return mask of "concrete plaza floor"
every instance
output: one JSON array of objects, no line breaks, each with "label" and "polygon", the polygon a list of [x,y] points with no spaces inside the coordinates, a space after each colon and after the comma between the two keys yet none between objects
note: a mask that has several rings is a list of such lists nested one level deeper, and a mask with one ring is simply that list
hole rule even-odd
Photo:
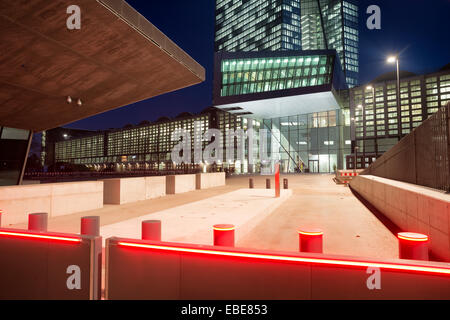
[{"label": "concrete plaza floor", "polygon": [[[261,219],[254,212],[264,212],[264,205],[262,201],[257,208],[242,220],[242,225],[246,221],[259,219],[243,237],[238,237],[237,247],[290,251],[298,251],[298,237],[297,228],[302,227],[320,227],[324,232],[324,253],[380,258],[398,258],[398,246],[396,237],[354,196],[348,187],[337,185],[332,181],[332,175],[321,175],[306,174],[281,176],[289,179],[289,188],[293,194],[272,211]],[[105,233],[104,236],[110,236],[111,226],[118,223],[125,225],[132,221],[134,233],[139,229],[139,221],[145,219],[156,219],[161,217],[161,212],[176,212],[178,207],[193,204],[190,208],[195,208],[197,202],[207,201],[202,203],[214,203],[214,198],[241,189],[248,189],[248,176],[238,176],[227,179],[226,186],[174,195],[169,195],[161,198],[120,205],[104,205],[105,208],[49,219],[49,231],[76,233],[80,232],[80,217],[95,215],[100,216],[102,229]],[[264,189],[266,176],[254,176],[255,188]],[[186,219],[179,219],[179,228],[191,228]],[[173,241],[176,219],[172,218],[169,227],[173,232],[170,237]],[[27,224],[18,224],[10,227],[19,228],[26,228]],[[163,224],[163,240],[170,240],[164,236],[165,230]],[[177,239],[189,241],[188,236]],[[246,214],[244,209],[242,215]]]}]

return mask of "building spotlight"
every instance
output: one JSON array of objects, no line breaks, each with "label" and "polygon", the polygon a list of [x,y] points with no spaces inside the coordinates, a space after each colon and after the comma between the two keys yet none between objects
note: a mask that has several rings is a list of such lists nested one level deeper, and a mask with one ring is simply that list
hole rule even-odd
[{"label": "building spotlight", "polygon": [[362,109],[364,107],[362,105],[358,105],[357,108],[358,109]]},{"label": "building spotlight", "polygon": [[80,108],[82,106],[82,102],[81,99],[79,99],[77,100],[77,104]]},{"label": "building spotlight", "polygon": [[66,100],[68,104],[71,104],[72,103],[72,99],[71,96],[68,96]]},{"label": "building spotlight", "polygon": [[373,88],[373,86],[372,85],[368,85],[367,87],[366,85],[366,90],[372,90]]}]

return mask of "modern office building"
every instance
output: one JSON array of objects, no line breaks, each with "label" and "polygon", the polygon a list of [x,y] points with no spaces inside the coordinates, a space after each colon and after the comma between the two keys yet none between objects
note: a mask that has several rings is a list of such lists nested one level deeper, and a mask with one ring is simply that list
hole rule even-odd
[{"label": "modern office building", "polygon": [[[282,172],[308,171],[313,172],[332,172],[337,168],[345,168],[345,157],[351,153],[350,124],[350,113],[347,104],[346,92],[347,86],[336,50],[313,50],[305,51],[216,53],[214,79],[214,106],[235,115],[244,116],[262,123],[262,127],[272,133],[271,138],[279,142],[281,146],[279,153],[275,158],[280,161]],[[270,164],[261,164],[263,173],[265,166],[274,167]],[[249,167],[249,173],[256,169]]]},{"label": "modern office building", "polygon": [[[228,169],[233,172],[240,173],[244,171],[244,164],[238,161],[227,161],[224,155],[224,161],[219,161],[214,164],[209,164],[202,161],[195,163],[194,154],[194,144],[200,142],[203,151],[208,143],[202,136],[209,128],[219,129],[224,137],[223,154],[226,154],[226,142],[225,138],[227,130],[247,129],[250,120],[257,128],[261,123],[210,107],[198,114],[183,113],[173,119],[163,117],[153,123],[145,121],[136,126],[127,125],[123,128],[97,132],[86,131],[83,135],[76,137],[66,137],[71,134],[63,128],[52,129],[45,136],[47,137],[45,155],[45,162],[48,166],[59,163],[68,163],[84,165],[97,170],[122,171],[139,170],[158,170],[162,171],[176,169],[180,170],[189,169],[210,170],[212,165],[218,169]],[[184,129],[191,135],[192,163],[174,165],[171,156],[172,149],[180,142],[171,140],[171,135],[177,129]],[[233,144],[233,148],[237,148],[237,142]],[[78,134],[83,133],[77,130]]]},{"label": "modern office building", "polygon": [[[447,66],[431,74],[417,75],[407,72],[400,73],[400,106],[397,102],[397,86],[396,73],[390,73],[379,77],[368,84],[350,90],[350,104],[352,123],[352,139],[356,142],[352,149],[352,155],[346,158],[348,168],[354,168],[355,156],[357,160],[357,168],[363,168],[367,167],[385,152],[395,145],[401,139],[417,127],[441,107],[446,105],[450,100],[450,68]],[[355,145],[357,148],[355,154]]]},{"label": "modern office building", "polygon": [[332,49],[336,50],[339,56],[348,85],[352,87],[358,84],[359,64],[358,0],[251,0],[247,1],[229,0],[216,0],[215,52],[277,51],[318,50]]},{"label": "modern office building", "polygon": [[1,78],[0,85],[0,185],[12,185],[21,183],[29,148],[33,134],[169,92],[200,83],[205,80],[205,69],[123,0],[79,0],[76,4],[83,9],[81,29],[69,30],[66,25],[68,3],[64,1],[29,0],[25,1],[9,1],[0,7],[0,17],[2,28],[0,35],[0,50],[2,54],[0,65]]}]

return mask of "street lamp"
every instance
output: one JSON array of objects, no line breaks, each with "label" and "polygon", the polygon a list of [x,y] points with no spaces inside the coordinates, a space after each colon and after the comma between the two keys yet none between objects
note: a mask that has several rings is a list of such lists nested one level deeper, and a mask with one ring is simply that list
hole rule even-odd
[{"label": "street lamp", "polygon": [[398,119],[397,128],[398,132],[400,133],[400,115],[401,113],[400,108],[401,110],[400,103],[400,80],[399,65],[399,61],[398,56],[389,56],[387,59],[387,63],[393,64],[395,63],[396,64],[397,74],[397,110],[398,114],[397,121]]},{"label": "street lamp", "polygon": [[354,151],[355,149],[355,153],[354,166],[354,171],[356,174],[357,164],[357,152],[359,148],[358,146],[355,146]]}]

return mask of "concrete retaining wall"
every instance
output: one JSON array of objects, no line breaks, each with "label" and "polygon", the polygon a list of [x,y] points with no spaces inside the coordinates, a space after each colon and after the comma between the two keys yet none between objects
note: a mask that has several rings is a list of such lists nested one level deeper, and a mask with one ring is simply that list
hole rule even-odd
[{"label": "concrete retaining wall", "polygon": [[4,212],[2,219],[2,225],[7,226],[11,224],[22,223],[28,221],[28,213],[45,212],[49,214],[49,218],[64,215],[90,210],[98,209],[103,207],[103,182],[98,181],[88,182],[60,183],[52,184],[13,186],[0,187],[0,207]]},{"label": "concrete retaining wall", "polygon": [[103,180],[104,184],[104,189],[103,194],[104,204],[116,204],[118,205],[145,200],[146,198],[146,181],[144,177],[138,178],[107,179]]},{"label": "concrete retaining wall", "polygon": [[202,173],[196,174],[196,188],[197,190],[211,188],[225,185],[225,173],[223,172],[219,172],[217,173]]},{"label": "concrete retaining wall", "polygon": [[433,189],[398,181],[367,175],[356,177],[351,183],[350,186],[400,228],[404,231],[424,233],[430,236],[430,250],[438,257],[446,261],[450,261],[450,195],[444,193]]},{"label": "concrete retaining wall", "polygon": [[[106,299],[113,300],[302,300],[310,299],[317,300],[365,299],[369,300],[384,299],[450,299],[450,286],[449,267],[447,263],[415,261],[411,260],[375,260],[356,257],[306,253],[283,252],[198,245],[137,240],[118,238],[107,238],[106,243],[106,275],[105,291]],[[373,280],[373,265],[388,265],[392,268],[380,268],[381,287],[377,289],[369,285]],[[432,267],[441,272],[430,272],[423,269]]]},{"label": "concrete retaining wall", "polygon": [[166,194],[174,194],[183,193],[196,190],[196,175],[194,174],[187,174],[185,175],[176,175],[166,176]]},{"label": "concrete retaining wall", "polygon": [[148,199],[152,199],[162,197],[166,195],[166,177],[164,176],[158,176],[154,177],[147,177],[145,178],[146,190],[146,194],[145,198]]}]

